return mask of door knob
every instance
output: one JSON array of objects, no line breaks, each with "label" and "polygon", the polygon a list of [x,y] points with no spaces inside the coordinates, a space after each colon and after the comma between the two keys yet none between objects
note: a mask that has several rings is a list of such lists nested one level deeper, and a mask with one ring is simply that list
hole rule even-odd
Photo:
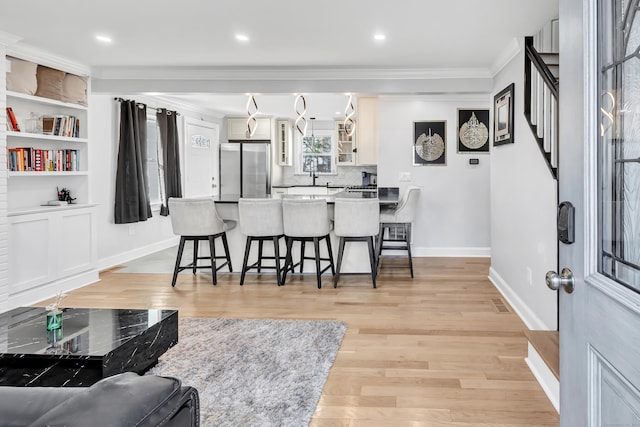
[{"label": "door knob", "polygon": [[548,271],[546,274],[546,283],[549,288],[553,290],[557,290],[562,287],[568,293],[572,293],[574,289],[574,278],[571,270],[567,268],[563,268],[559,276],[555,271]]}]

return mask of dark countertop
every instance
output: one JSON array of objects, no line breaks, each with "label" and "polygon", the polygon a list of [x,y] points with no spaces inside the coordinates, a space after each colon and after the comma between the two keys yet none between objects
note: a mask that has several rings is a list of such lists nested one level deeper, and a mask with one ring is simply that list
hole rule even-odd
[{"label": "dark countertop", "polygon": [[[313,200],[318,199],[326,199],[328,204],[333,204],[336,198],[363,199],[378,198],[381,205],[397,204],[399,198],[397,193],[393,192],[389,194],[378,194],[375,192],[343,192],[345,191],[330,195],[269,195],[255,196],[252,198],[276,198],[299,199]],[[214,197],[214,200],[218,203],[223,203],[236,204],[241,196],[237,194],[230,194],[226,195],[222,195],[219,197]]]}]

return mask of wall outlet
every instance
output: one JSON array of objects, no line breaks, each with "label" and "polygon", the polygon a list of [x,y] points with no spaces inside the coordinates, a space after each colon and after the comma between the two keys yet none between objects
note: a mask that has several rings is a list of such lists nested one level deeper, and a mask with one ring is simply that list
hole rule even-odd
[{"label": "wall outlet", "polygon": [[529,267],[526,268],[527,277],[527,281],[530,286],[534,285],[533,284],[533,278],[532,269]]},{"label": "wall outlet", "polygon": [[408,172],[400,172],[399,175],[399,181],[404,182],[410,182],[411,180],[411,174]]}]

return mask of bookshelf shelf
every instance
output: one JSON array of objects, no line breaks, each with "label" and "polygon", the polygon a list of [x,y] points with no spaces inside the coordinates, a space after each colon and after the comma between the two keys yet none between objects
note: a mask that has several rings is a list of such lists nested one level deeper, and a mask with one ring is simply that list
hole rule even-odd
[{"label": "bookshelf shelf", "polygon": [[6,95],[8,99],[8,105],[12,99],[10,98],[24,100],[29,102],[60,107],[87,111],[88,107],[83,105],[64,102],[42,97],[34,96],[17,92],[6,91]]},{"label": "bookshelf shelf", "polygon": [[90,172],[86,171],[8,171],[8,177],[32,177],[36,176],[41,177],[47,177],[58,176],[56,177],[65,176],[88,176]]},{"label": "bookshelf shelf", "polygon": [[95,204],[65,204],[58,206],[47,206],[41,205],[24,207],[19,209],[9,210],[7,215],[10,217],[26,215],[46,213],[50,213],[62,211],[67,211],[80,209],[89,208],[96,206]]},{"label": "bookshelf shelf", "polygon": [[66,137],[53,135],[33,133],[21,132],[7,131],[7,138],[31,139],[53,141],[65,142],[76,143],[84,143],[88,142],[88,138]]}]

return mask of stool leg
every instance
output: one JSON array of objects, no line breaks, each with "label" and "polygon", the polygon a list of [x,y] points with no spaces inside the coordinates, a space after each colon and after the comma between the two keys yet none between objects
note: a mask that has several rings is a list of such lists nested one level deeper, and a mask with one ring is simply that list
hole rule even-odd
[{"label": "stool leg", "polygon": [[199,240],[194,238],[193,243],[193,257],[192,272],[195,276],[197,269],[198,254],[199,244]]},{"label": "stool leg", "polygon": [[369,236],[367,239],[369,251],[369,255],[371,268],[371,274],[373,286],[373,288],[376,288],[376,278],[377,272],[376,265],[377,263],[375,257],[374,240],[373,236]]},{"label": "stool leg", "polygon": [[344,249],[345,244],[345,240],[344,237],[340,237],[339,242],[339,248],[337,264],[337,270],[335,275],[334,276],[334,288],[337,288],[337,286],[341,269],[342,260]]},{"label": "stool leg", "polygon": [[289,269],[289,264],[292,264],[292,246],[293,240],[289,237],[285,237],[287,249],[286,254],[285,262],[285,266],[284,270],[282,274],[281,286],[284,286],[286,280],[286,276]]},{"label": "stool leg", "polygon": [[274,236],[273,238],[274,252],[275,270],[276,268],[277,282],[278,286],[281,286],[281,275],[280,260],[279,245],[279,241],[280,237],[278,236]]},{"label": "stool leg", "polygon": [[212,279],[213,285],[217,285],[217,272],[215,256],[215,239],[213,235],[209,235],[211,236],[208,236],[210,251],[211,265],[212,275]]},{"label": "stool leg", "polygon": [[185,242],[186,240],[184,236],[181,236],[180,239],[178,251],[175,264],[171,286],[175,288],[179,268],[181,260],[183,253]]},{"label": "stool leg", "polygon": [[379,229],[379,231],[377,243],[377,251],[376,249],[377,256],[377,263],[376,268],[380,267],[379,266],[381,254],[383,243],[384,237],[385,225],[381,222]]},{"label": "stool leg", "polygon": [[248,259],[250,252],[250,248],[252,241],[251,237],[247,236],[246,240],[244,257],[241,275],[240,281],[240,285],[242,286],[244,282],[246,272],[248,269],[247,267]]},{"label": "stool leg", "polygon": [[332,273],[332,275],[335,275],[335,270],[333,260],[332,248],[331,243],[330,236],[328,233],[325,237],[327,245],[328,251],[329,260]]},{"label": "stool leg", "polygon": [[223,246],[225,251],[226,259],[228,264],[228,268],[229,272],[233,272],[232,266],[229,249],[226,235],[226,231],[222,233],[222,238]]},{"label": "stool leg", "polygon": [[414,278],[414,274],[413,270],[412,259],[410,244],[411,236],[411,223],[405,223],[405,238],[408,254],[409,263],[411,275],[411,278]]},{"label": "stool leg", "polygon": [[319,238],[317,237],[313,237],[313,242],[314,246],[316,269],[317,283],[318,289],[321,289],[321,276],[320,271],[321,273],[320,259]]},{"label": "stool leg", "polygon": [[262,263],[263,245],[263,240],[261,239],[257,242],[259,242],[258,262],[258,266],[257,271],[259,274],[261,271]]},{"label": "stool leg", "polygon": [[300,269],[300,273],[303,273],[304,265],[305,247],[305,242],[303,239],[301,242],[301,250]]}]

